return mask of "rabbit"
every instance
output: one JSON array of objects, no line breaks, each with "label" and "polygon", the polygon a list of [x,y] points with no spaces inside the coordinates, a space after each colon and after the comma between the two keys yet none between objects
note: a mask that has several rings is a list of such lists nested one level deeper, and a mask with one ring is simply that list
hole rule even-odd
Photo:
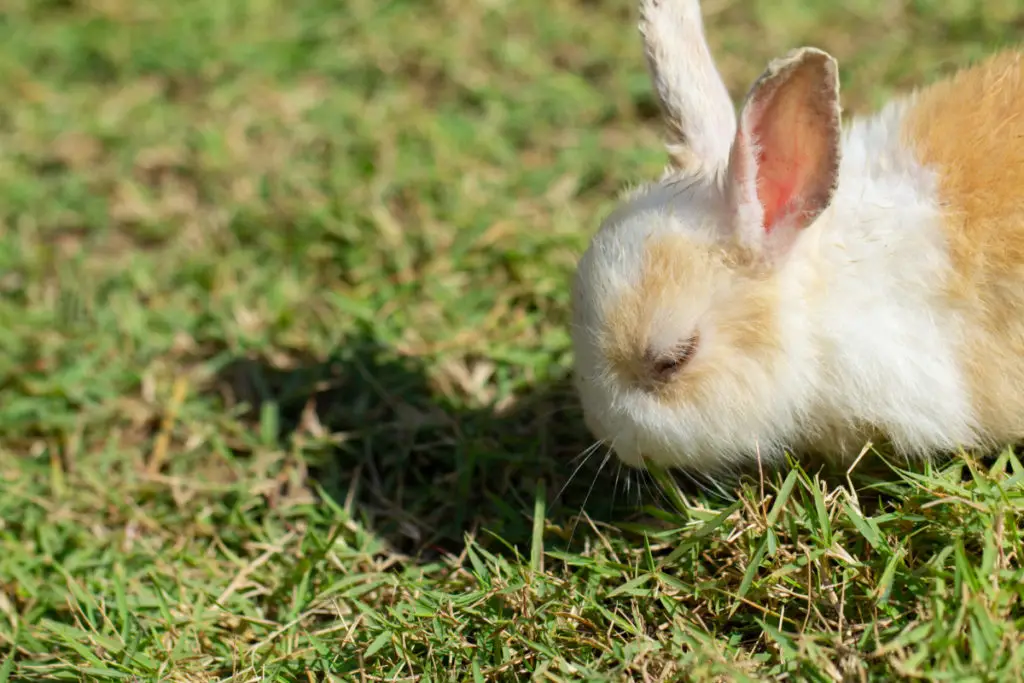
[{"label": "rabbit", "polygon": [[714,63],[697,0],[641,0],[639,26],[652,81],[666,121],[668,165],[659,179],[627,192],[599,227],[577,264],[572,290],[573,379],[587,429],[626,465],[721,473],[756,464],[780,464],[789,452],[849,465],[873,442],[911,463],[962,450],[1001,448],[1024,437],[1024,73],[1021,53],[1007,49],[888,103],[873,114],[842,122],[837,61],[823,50],[804,46],[773,60],[747,93],[738,115]]}]

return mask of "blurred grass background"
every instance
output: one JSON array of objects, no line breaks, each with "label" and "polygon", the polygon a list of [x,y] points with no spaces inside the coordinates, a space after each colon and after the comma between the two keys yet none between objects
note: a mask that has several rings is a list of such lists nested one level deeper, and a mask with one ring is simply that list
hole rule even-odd
[{"label": "blurred grass background", "polygon": [[[7,0],[0,16],[0,658],[0,680],[657,680],[796,676],[802,680],[934,679],[960,671],[958,680],[1022,680],[1014,484],[984,472],[962,485],[958,471],[891,485],[891,506],[872,517],[814,480],[793,478],[770,519],[756,490],[732,505],[707,501],[672,507],[650,483],[629,492],[608,476],[581,475],[556,499],[587,439],[567,385],[569,277],[588,237],[624,186],[658,174],[664,161],[657,110],[641,54],[633,3],[625,0],[218,0]],[[899,88],[913,87],[1015,40],[1024,25],[1020,0],[706,0],[709,41],[737,101],[768,60],[797,45],[813,43],[839,58],[846,112],[869,112]]]}]

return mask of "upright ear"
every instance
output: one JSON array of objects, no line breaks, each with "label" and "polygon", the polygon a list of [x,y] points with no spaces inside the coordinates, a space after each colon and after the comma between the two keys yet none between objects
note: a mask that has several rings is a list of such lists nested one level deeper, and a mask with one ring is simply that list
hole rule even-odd
[{"label": "upright ear", "polygon": [[745,101],[730,158],[726,189],[739,239],[755,251],[784,252],[798,233],[812,223],[829,205],[837,188],[840,158],[841,120],[837,63],[829,54],[813,48],[800,48],[771,63],[752,88]]},{"label": "upright ear", "polygon": [[700,8],[698,0],[639,0],[640,28],[650,73],[669,129],[668,148],[673,166],[680,170],[690,171],[720,169],[726,165],[736,126],[735,108],[716,68],[705,38]]}]

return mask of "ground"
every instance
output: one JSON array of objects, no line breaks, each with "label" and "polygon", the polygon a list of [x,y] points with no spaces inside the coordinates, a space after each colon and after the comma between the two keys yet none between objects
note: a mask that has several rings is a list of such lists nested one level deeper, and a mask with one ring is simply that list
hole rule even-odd
[{"label": "ground", "polygon": [[[0,680],[337,681],[630,680],[1024,680],[1021,466],[1010,452],[994,463],[959,458],[946,467],[829,479],[794,468],[719,494],[677,488],[663,477],[624,475],[598,452],[569,482],[575,459],[590,443],[567,384],[569,278],[588,236],[624,186],[658,173],[664,161],[657,115],[629,0],[258,0],[252,1],[8,0],[0,24],[0,600]],[[1024,26],[1020,0],[748,0],[705,0],[709,37],[737,99],[770,58],[800,44],[820,45],[839,58],[846,114],[872,110],[895,90],[924,82],[1013,40]]]}]

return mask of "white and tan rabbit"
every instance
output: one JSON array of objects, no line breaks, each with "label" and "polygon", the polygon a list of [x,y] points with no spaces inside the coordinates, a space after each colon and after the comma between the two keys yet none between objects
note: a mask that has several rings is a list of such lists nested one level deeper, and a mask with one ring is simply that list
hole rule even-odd
[{"label": "white and tan rabbit", "polygon": [[697,0],[642,0],[640,26],[653,79],[667,119],[671,165],[661,179],[632,192],[600,228],[578,266],[572,299],[575,377],[588,428],[627,464],[640,467],[645,458],[663,466],[711,471],[803,451],[842,461],[857,456],[868,439],[885,442],[910,459],[956,449],[1000,446],[1024,438],[1024,67],[1020,53],[1004,52],[890,104],[875,116],[841,124],[837,64],[825,51],[803,47],[771,63],[749,92],[738,118],[706,44]]}]

